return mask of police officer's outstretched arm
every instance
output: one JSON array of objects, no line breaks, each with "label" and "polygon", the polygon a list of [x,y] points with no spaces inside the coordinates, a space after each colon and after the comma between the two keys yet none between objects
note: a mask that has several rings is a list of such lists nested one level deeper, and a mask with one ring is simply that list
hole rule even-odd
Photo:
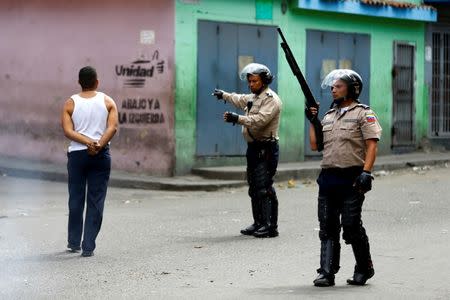
[{"label": "police officer's outstretched arm", "polygon": [[251,95],[245,94],[229,93],[223,90],[217,89],[215,89],[212,94],[212,96],[214,96],[219,100],[223,100],[223,101],[231,103],[233,105],[238,108],[243,109],[246,107],[247,103],[251,97]]},{"label": "police officer's outstretched arm", "polygon": [[211,94],[216,97],[217,97],[218,100],[224,99],[223,98],[224,91],[219,89],[214,89],[214,92]]}]

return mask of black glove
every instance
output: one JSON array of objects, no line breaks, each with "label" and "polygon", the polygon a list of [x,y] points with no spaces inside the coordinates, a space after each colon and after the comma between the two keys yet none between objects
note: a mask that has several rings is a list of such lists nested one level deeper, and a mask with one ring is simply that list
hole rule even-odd
[{"label": "black glove", "polygon": [[371,190],[372,186],[372,181],[374,178],[369,171],[363,171],[356,179],[354,185],[355,189],[359,192],[363,194]]},{"label": "black glove", "polygon": [[307,119],[311,122],[313,122],[317,117],[317,115],[313,115],[310,110],[309,108],[305,108],[305,114]]},{"label": "black glove", "polygon": [[213,93],[211,94],[214,96],[216,96],[218,100],[223,99],[223,95],[224,91],[219,89],[215,89]]},{"label": "black glove", "polygon": [[228,111],[224,113],[224,120],[227,122],[233,123],[234,126],[238,121],[239,115],[233,112],[228,112]]}]

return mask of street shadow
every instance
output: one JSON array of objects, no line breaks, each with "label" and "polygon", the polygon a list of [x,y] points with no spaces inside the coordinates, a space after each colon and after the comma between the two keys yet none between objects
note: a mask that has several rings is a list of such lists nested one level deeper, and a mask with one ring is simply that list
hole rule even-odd
[{"label": "street shadow", "polygon": [[9,260],[23,261],[26,262],[59,262],[72,260],[81,258],[81,253],[79,252],[73,252],[69,250],[64,250],[66,251],[62,251],[51,253],[42,253],[34,255],[18,257]]},{"label": "street shadow", "polygon": [[196,243],[200,244],[221,243],[240,242],[244,241],[248,241],[252,239],[256,239],[252,236],[236,235],[230,235],[228,236],[221,236],[205,237],[201,237],[187,236],[183,237],[183,242]]},{"label": "street shadow", "polygon": [[315,287],[312,283],[309,285],[285,286],[274,287],[270,288],[259,288],[251,289],[250,292],[251,294],[276,295],[278,296],[283,295],[308,296],[314,295],[315,297],[320,296],[336,296],[342,293],[346,293],[350,291],[360,290],[371,287],[369,283],[364,286],[357,286],[345,284],[339,285],[340,284],[330,287]]}]

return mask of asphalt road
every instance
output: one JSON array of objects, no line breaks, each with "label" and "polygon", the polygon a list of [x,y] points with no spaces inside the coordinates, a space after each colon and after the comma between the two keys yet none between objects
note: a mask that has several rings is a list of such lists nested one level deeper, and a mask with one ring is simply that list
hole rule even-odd
[{"label": "asphalt road", "polygon": [[291,299],[450,299],[448,272],[450,268],[450,168],[434,168],[430,170],[401,171],[377,177],[364,205],[363,220],[369,236],[376,275],[363,287],[347,286],[346,279],[352,274],[354,262],[351,247],[343,244],[342,249],[341,269],[336,278],[336,287],[316,288],[312,284],[319,261],[319,246],[316,204],[317,186],[312,182],[296,182],[295,188],[288,188],[286,184],[277,186],[280,203],[279,237],[271,239],[257,239],[240,235],[239,230],[250,223],[250,202],[245,188],[212,192],[169,192],[111,188],[108,193],[103,222],[94,257],[86,258],[66,251],[67,203],[67,186],[60,183],[4,177],[0,177],[0,299],[175,299]]}]

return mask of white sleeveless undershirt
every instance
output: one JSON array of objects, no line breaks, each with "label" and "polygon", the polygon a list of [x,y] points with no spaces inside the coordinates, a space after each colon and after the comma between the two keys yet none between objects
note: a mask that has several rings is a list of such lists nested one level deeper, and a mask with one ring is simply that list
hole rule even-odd
[{"label": "white sleeveless undershirt", "polygon": [[[77,94],[70,97],[74,102],[74,109],[72,115],[72,119],[75,131],[88,137],[94,140],[99,140],[106,129],[107,125],[108,111],[105,102],[105,94],[101,92],[97,92],[95,96],[91,98],[84,98]],[[71,140],[68,150],[70,152],[88,149],[86,145]]]}]

